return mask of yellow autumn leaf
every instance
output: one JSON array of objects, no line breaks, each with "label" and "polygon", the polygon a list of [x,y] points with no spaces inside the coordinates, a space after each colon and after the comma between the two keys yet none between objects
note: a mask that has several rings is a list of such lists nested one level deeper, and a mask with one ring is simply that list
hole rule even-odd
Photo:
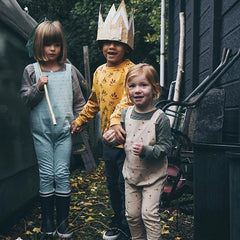
[{"label": "yellow autumn leaf", "polygon": [[70,205],[70,209],[73,210],[80,210],[80,207],[74,206],[71,207]]},{"label": "yellow autumn leaf", "polygon": [[35,227],[32,231],[36,233],[40,233],[42,231],[40,230],[42,229],[38,228]]},{"label": "yellow autumn leaf", "polygon": [[77,187],[78,185],[78,183],[72,183],[72,187]]},{"label": "yellow autumn leaf", "polygon": [[90,202],[89,202],[82,203],[86,206],[90,206],[94,205]]},{"label": "yellow autumn leaf", "polygon": [[181,240],[183,238],[179,237],[175,237],[174,240]]},{"label": "yellow autumn leaf", "polygon": [[169,230],[162,228],[161,231],[162,236],[164,234],[169,234]]},{"label": "yellow autumn leaf", "polygon": [[74,224],[73,223],[69,223],[69,226],[74,227]]},{"label": "yellow autumn leaf", "polygon": [[30,231],[26,231],[25,234],[27,235],[31,235],[34,234]]},{"label": "yellow autumn leaf", "polygon": [[97,175],[96,177],[92,177],[93,180],[98,180],[99,178]]},{"label": "yellow autumn leaf", "polygon": [[91,216],[89,217],[84,221],[87,222],[94,220]]},{"label": "yellow autumn leaf", "polygon": [[83,191],[80,191],[76,194],[85,194],[87,192]]},{"label": "yellow autumn leaf", "polygon": [[97,190],[97,187],[94,187],[90,190],[93,192]]},{"label": "yellow autumn leaf", "polygon": [[169,221],[173,221],[175,219],[172,217],[167,220]]}]

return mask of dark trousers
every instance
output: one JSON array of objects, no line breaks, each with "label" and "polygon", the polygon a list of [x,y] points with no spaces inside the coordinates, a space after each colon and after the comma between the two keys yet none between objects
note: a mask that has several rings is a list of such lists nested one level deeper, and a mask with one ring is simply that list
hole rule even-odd
[{"label": "dark trousers", "polygon": [[125,228],[121,230],[126,230],[126,228],[128,228],[127,222],[125,216],[125,190],[124,181],[122,173],[123,164],[125,159],[125,152],[123,148],[119,148],[107,146],[106,144],[103,144],[103,159],[105,162],[105,169],[106,181],[110,196],[111,205],[114,212],[113,224],[112,225],[116,227],[123,228]]}]

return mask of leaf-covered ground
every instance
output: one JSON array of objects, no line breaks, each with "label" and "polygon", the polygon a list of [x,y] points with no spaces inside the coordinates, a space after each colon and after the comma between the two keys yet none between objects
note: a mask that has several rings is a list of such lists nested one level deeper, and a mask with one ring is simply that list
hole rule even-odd
[{"label": "leaf-covered ground", "polygon": [[[110,206],[108,193],[106,188],[104,172],[104,162],[100,161],[97,169],[91,172],[87,172],[81,168],[72,171],[71,176],[71,181],[72,191],[70,213],[70,223],[74,231],[73,240],[100,240],[104,231],[108,225],[112,211]],[[184,194],[181,199],[173,201],[170,206],[161,208],[160,213],[162,224],[162,236],[163,240],[193,240],[193,204],[191,203],[187,205],[180,205],[181,202],[188,200],[192,200],[192,194]],[[26,215],[19,220],[10,230],[0,235],[0,240],[38,240],[46,238],[39,233],[40,229],[41,217],[40,205],[37,200],[32,207],[26,211]],[[54,239],[58,239],[56,236]]]}]

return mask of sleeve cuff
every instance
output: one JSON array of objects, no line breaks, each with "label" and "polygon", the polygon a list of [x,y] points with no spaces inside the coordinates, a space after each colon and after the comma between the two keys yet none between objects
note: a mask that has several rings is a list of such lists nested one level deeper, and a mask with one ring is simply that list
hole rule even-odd
[{"label": "sleeve cuff", "polygon": [[112,118],[110,122],[110,127],[114,125],[121,124],[120,121],[120,119],[118,118]]},{"label": "sleeve cuff", "polygon": [[82,119],[77,118],[75,120],[78,125],[81,126],[85,123],[81,120]]},{"label": "sleeve cuff", "polygon": [[154,147],[152,146],[146,146],[145,144],[144,149],[144,155],[140,157],[143,159],[147,159],[145,160],[150,159],[151,159],[153,155],[153,151]]}]

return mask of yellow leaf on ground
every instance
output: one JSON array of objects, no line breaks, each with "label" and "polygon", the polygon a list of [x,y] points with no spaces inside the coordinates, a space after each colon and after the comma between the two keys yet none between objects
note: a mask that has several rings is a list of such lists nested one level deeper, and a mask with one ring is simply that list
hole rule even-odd
[{"label": "yellow leaf on ground", "polygon": [[78,183],[72,183],[72,187],[77,187],[78,185]]},{"label": "yellow leaf on ground", "polygon": [[174,240],[181,240],[183,238],[179,237],[175,237]]},{"label": "yellow leaf on ground", "polygon": [[162,228],[161,232],[162,236],[164,234],[169,234],[169,230]]},{"label": "yellow leaf on ground", "polygon": [[34,234],[30,231],[26,231],[25,234],[27,235],[31,235]]},{"label": "yellow leaf on ground", "polygon": [[85,202],[84,205],[87,206],[91,206],[94,205],[90,202]]},{"label": "yellow leaf on ground", "polygon": [[91,190],[92,192],[97,190],[97,187],[93,187]]},{"label": "yellow leaf on ground", "polygon": [[71,207],[70,205],[70,209],[73,210],[80,210],[80,207],[74,206]]},{"label": "yellow leaf on ground", "polygon": [[76,194],[85,194],[87,192],[83,191],[80,191]]},{"label": "yellow leaf on ground", "polygon": [[167,220],[169,221],[173,221],[175,219],[172,217]]},{"label": "yellow leaf on ground", "polygon": [[42,231],[40,230],[42,229],[38,228],[35,227],[32,231],[36,233],[40,233]]},{"label": "yellow leaf on ground", "polygon": [[87,222],[94,220],[91,216],[89,217],[84,221]]}]

